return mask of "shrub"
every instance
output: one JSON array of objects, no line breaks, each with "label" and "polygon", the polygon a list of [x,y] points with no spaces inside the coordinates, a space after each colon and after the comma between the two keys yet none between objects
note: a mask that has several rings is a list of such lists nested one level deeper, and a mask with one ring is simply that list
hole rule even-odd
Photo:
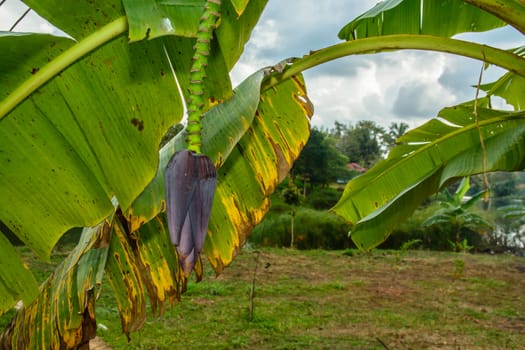
[{"label": "shrub", "polygon": [[309,207],[319,210],[329,209],[334,206],[342,195],[342,191],[327,187],[325,188],[319,188],[310,193],[307,197],[304,204]]},{"label": "shrub", "polygon": [[[296,212],[295,223],[295,240],[294,245],[300,249],[342,249],[354,246],[348,236],[348,232],[349,228],[347,223],[335,215],[327,211],[321,211],[305,208],[298,208]],[[289,212],[287,213],[270,213],[253,231],[248,242],[260,246],[288,247],[290,244],[290,227],[291,217]]]},{"label": "shrub", "polygon": [[[440,207],[436,202],[415,211],[413,215],[402,224],[394,230],[390,237],[385,242],[378,247],[382,249],[399,249],[405,242],[417,239],[421,240],[420,247],[426,249],[447,251],[451,250],[449,241],[455,242],[456,238],[455,233],[456,228],[450,223],[445,223],[437,224],[427,227],[423,227],[423,222]],[[462,228],[460,235],[461,240],[466,239],[469,245],[479,248],[483,248],[483,236],[479,233],[466,228]]]}]

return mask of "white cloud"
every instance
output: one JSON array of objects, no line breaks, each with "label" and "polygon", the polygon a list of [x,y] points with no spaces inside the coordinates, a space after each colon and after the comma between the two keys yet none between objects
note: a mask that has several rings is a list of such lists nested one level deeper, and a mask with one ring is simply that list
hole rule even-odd
[{"label": "white cloud", "polygon": [[[353,123],[365,119],[372,120],[387,127],[392,122],[406,121],[413,127],[421,124],[435,115],[443,107],[474,98],[475,89],[471,87],[477,83],[481,62],[436,52],[403,51],[373,55],[349,57],[325,64],[305,72],[308,92],[315,107],[315,114],[312,123],[317,126],[332,127],[334,121]],[[321,2],[314,0],[300,0],[292,2],[269,1],[258,28],[254,33],[243,57],[233,72],[234,81],[238,82],[249,74],[266,65],[272,65],[289,56],[302,56],[311,50],[338,43],[337,32],[349,21],[376,4],[377,0],[352,2],[341,0],[330,0]],[[523,43],[521,34],[512,29],[503,28],[489,33],[461,34],[458,38],[487,42],[505,48],[515,47]],[[502,70],[492,69],[484,73],[484,82],[495,80]]]},{"label": "white cloud", "polygon": [[[58,35],[64,35],[66,34],[60,31],[33,11],[31,11],[15,26],[14,31],[22,32],[29,32],[44,33]],[[8,31],[15,24],[17,20],[23,16],[28,7],[19,0],[9,0],[2,4],[0,8],[0,31]]]},{"label": "white cloud", "polygon": [[[355,123],[360,120],[372,120],[386,127],[392,122],[404,121],[415,127],[434,115],[443,107],[474,98],[475,90],[472,86],[477,83],[481,66],[480,62],[473,60],[435,52],[404,51],[371,55],[353,56],[327,63],[305,72],[308,93],[315,106],[314,125],[332,127],[334,122]],[[337,36],[339,30],[348,22],[376,4],[377,0],[348,1],[344,0],[307,0],[285,1],[270,0],[240,60],[230,74],[235,85],[260,68],[273,65],[288,57],[294,56],[301,57],[308,52],[340,42]],[[486,33],[470,33],[458,35],[460,39],[488,43],[505,49],[523,45],[523,35],[512,28],[507,27]],[[17,0],[7,0],[0,9],[0,29],[7,30],[27,7]],[[52,26],[38,17],[35,13],[31,13],[16,28],[22,31],[56,32]],[[502,73],[502,69],[492,68],[483,72],[484,82],[494,81]],[[504,107],[504,103],[498,103],[497,107]]]}]

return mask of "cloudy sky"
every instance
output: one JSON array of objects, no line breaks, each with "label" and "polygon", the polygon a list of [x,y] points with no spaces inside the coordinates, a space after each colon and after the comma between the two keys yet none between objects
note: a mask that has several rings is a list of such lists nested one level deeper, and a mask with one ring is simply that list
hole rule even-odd
[{"label": "cloudy sky", "polygon": [[[475,98],[475,89],[471,87],[477,83],[482,63],[445,54],[416,51],[401,52],[349,57],[337,60],[309,70],[305,74],[309,95],[315,107],[314,126],[332,127],[334,122],[354,123],[360,120],[371,120],[386,127],[392,122],[404,121],[415,127],[434,115],[443,107]],[[300,57],[312,50],[338,43],[337,32],[348,22],[376,4],[378,0],[306,0],[284,1],[270,0],[239,62],[232,72],[232,80],[236,84],[253,72],[262,67],[272,65],[288,57]],[[458,38],[488,43],[501,48],[511,48],[523,45],[522,35],[509,27],[487,33],[463,34]],[[17,0],[5,0],[0,9],[0,30],[7,30],[24,11],[26,7]],[[37,18],[34,13],[30,13],[15,29],[19,31],[30,31],[53,32],[53,27]],[[490,69],[484,73],[484,82],[495,80],[502,70]]]}]

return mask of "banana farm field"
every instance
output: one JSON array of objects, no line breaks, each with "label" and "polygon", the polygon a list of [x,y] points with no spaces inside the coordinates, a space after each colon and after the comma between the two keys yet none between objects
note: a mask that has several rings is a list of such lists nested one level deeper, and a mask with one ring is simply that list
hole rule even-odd
[{"label": "banana farm field", "polygon": [[[522,349],[525,342],[525,258],[516,256],[415,251],[375,251],[370,254],[362,254],[354,250],[341,251],[270,249],[255,250],[243,249],[231,267],[218,277],[205,265],[205,279],[199,283],[190,281],[180,303],[165,309],[163,317],[150,317],[141,331],[131,334],[130,342],[122,332],[117,308],[110,290],[103,286],[97,309],[98,335],[95,349],[347,349]],[[26,251],[24,257],[31,267],[42,271],[42,279],[53,268],[52,264],[43,266]],[[56,263],[64,255],[57,251],[53,258]],[[10,319],[8,314],[0,320],[2,327]]]}]

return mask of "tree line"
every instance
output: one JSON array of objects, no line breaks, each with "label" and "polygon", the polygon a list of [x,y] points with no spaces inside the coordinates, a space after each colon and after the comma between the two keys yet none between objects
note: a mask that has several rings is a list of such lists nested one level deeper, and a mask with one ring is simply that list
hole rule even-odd
[{"label": "tree line", "polygon": [[291,171],[291,177],[303,180],[305,187],[325,186],[331,183],[338,182],[345,183],[363,171],[371,167],[386,156],[388,152],[395,144],[396,140],[408,130],[409,126],[405,123],[391,123],[389,127],[385,128],[370,120],[361,120],[354,124],[350,123],[346,124],[336,121],[332,128],[313,128],[309,139]]}]

